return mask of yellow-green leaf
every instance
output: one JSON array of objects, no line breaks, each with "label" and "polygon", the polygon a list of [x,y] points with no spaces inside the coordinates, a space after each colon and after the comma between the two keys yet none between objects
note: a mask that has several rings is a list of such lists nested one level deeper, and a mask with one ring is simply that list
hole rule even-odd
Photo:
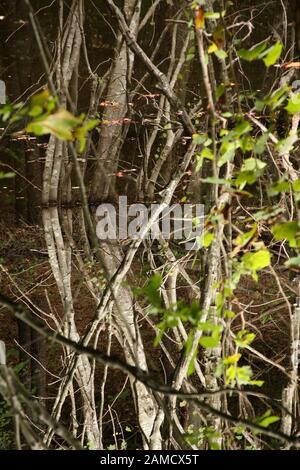
[{"label": "yellow-green leaf", "polygon": [[31,132],[38,136],[41,135],[49,134],[53,135],[59,139],[64,140],[70,141],[74,139],[72,132],[75,127],[81,124],[81,119],[77,118],[66,110],[62,109],[56,112],[45,117],[34,121],[29,124],[26,128],[27,132]]},{"label": "yellow-green leaf", "polygon": [[242,258],[243,263],[245,267],[254,271],[256,271],[264,268],[270,265],[271,259],[271,253],[267,250],[262,250],[252,253],[246,253]]},{"label": "yellow-green leaf", "polygon": [[208,349],[214,348],[218,346],[219,344],[219,335],[218,337],[208,336],[202,336],[199,341],[200,345],[205,348]]}]

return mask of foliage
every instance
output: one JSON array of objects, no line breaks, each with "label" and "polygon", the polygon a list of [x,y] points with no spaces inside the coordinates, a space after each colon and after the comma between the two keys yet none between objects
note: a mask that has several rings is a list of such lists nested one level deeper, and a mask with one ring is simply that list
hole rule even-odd
[{"label": "foliage", "polygon": [[25,118],[29,119],[30,121],[22,132],[26,131],[37,136],[46,135],[52,135],[57,138],[66,141],[79,141],[79,153],[83,152],[86,144],[87,132],[95,128],[99,123],[99,119],[93,119],[86,122],[84,113],[80,117],[76,117],[66,110],[57,106],[57,98],[50,95],[49,90],[46,89],[38,94],[33,96],[30,100],[28,104],[19,103],[15,105],[8,104],[0,108],[0,114],[4,123],[17,123]]},{"label": "foliage", "polygon": [[[286,29],[282,42],[276,30],[276,39],[252,40],[254,18],[237,20],[237,11],[232,2],[195,1],[178,3],[168,0],[168,12],[178,11],[163,33],[172,37],[171,46],[159,41],[160,25],[156,24],[156,2],[152,2],[152,18],[142,25],[146,32],[143,39],[125,26],[130,24],[130,13],[126,11],[125,20],[113,1],[107,3],[113,8],[115,25],[119,29],[112,66],[100,78],[90,67],[86,43],[84,47],[91,91],[88,115],[69,111],[60,103],[66,103],[71,90],[60,89],[56,98],[46,88],[24,103],[8,104],[0,107],[0,115],[7,134],[16,137],[24,135],[51,136],[69,144],[79,154],[85,152],[83,172],[77,179],[93,190],[100,180],[98,192],[82,202],[84,209],[80,229],[69,226],[65,217],[61,225],[58,217],[52,234],[46,226],[47,244],[52,237],[49,259],[62,303],[61,330],[80,338],[75,317],[79,288],[73,300],[73,263],[96,303],[97,314],[85,337],[92,341],[109,326],[108,355],[116,337],[121,347],[124,359],[118,361],[122,366],[143,364],[144,384],[131,380],[137,424],[126,421],[125,433],[118,415],[112,408],[117,399],[111,390],[105,392],[105,378],[101,392],[104,416],[110,415],[112,431],[102,446],[108,450],[123,450],[129,446],[126,434],[140,427],[139,442],[150,442],[149,429],[153,429],[162,441],[173,416],[178,420],[182,409],[190,413],[180,438],[189,445],[216,450],[228,447],[255,449],[265,445],[261,437],[266,429],[280,421],[269,408],[262,414],[262,407],[252,406],[250,387],[263,387],[267,374],[251,357],[258,354],[260,361],[271,363],[256,347],[266,330],[272,335],[273,310],[250,316],[249,310],[257,301],[250,294],[272,275],[280,286],[280,295],[288,304],[296,290],[286,296],[281,274],[300,271],[300,181],[297,163],[300,93],[291,86],[282,71],[297,66],[282,62],[288,57]],[[96,247],[89,204],[103,197],[108,199],[124,187],[134,196],[150,203],[186,202],[201,194],[201,201],[206,207],[204,235],[199,248],[192,253],[182,253],[181,246],[172,240],[163,245],[159,237],[152,244],[145,240],[138,246],[127,242]],[[164,397],[157,387],[177,387],[184,391],[198,388],[198,378],[205,396],[202,402],[216,408],[212,413],[205,412],[192,401],[196,417],[188,409],[190,403],[176,401],[174,390]],[[45,166],[46,170],[52,169],[43,184],[57,180],[58,206],[65,187],[77,189],[65,166],[58,176],[54,153]],[[95,412],[94,389],[81,384],[75,372],[83,404],[82,410]],[[153,422],[141,408],[163,411],[162,402],[173,407],[159,429],[155,429],[160,418]],[[7,430],[11,417],[4,406],[0,405],[0,447],[2,428],[4,445],[10,445]],[[87,449],[95,449],[95,443],[87,435],[89,427],[80,423],[79,414],[75,417]],[[89,370],[88,383],[98,377],[95,363],[87,361],[81,372]],[[131,390],[124,386],[117,398],[126,408]],[[156,371],[159,353],[169,359],[168,366]],[[154,343],[143,340],[149,334],[147,320],[156,332]],[[146,47],[148,35],[160,48],[149,52]],[[244,391],[251,412],[241,406]],[[13,177],[14,173],[0,172],[0,180]],[[269,405],[266,397],[258,393],[255,399]],[[15,365],[15,373],[23,373],[24,363]],[[117,53],[126,64],[120,73]],[[172,438],[179,449],[182,444],[174,432]],[[239,396],[240,414],[236,413],[235,396]],[[132,75],[136,58],[139,63],[137,76]],[[262,77],[247,75],[255,67]],[[268,298],[261,305],[278,305]],[[63,42],[72,27],[64,28]],[[68,372],[69,354],[63,358]],[[280,118],[284,120],[283,132],[279,127]],[[107,365],[103,378],[111,373]],[[78,397],[72,403],[74,415]],[[95,177],[88,179],[96,166]],[[97,140],[95,156],[92,143]],[[238,425],[240,417],[244,418],[243,425]],[[295,328],[286,329],[291,336]],[[126,277],[131,269],[130,284]],[[223,412],[220,420],[216,409]],[[158,349],[151,351],[150,343]],[[195,183],[196,191],[189,189]],[[132,284],[144,287],[132,288]]]}]

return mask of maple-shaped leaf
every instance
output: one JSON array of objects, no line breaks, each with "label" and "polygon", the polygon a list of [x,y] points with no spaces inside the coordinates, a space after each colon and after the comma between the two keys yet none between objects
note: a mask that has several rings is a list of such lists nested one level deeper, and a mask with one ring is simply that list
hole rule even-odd
[{"label": "maple-shaped leaf", "polygon": [[74,128],[81,124],[81,119],[74,116],[69,112],[63,109],[61,109],[56,112],[52,114],[40,118],[33,121],[26,127],[26,131],[34,134],[38,136],[47,134],[51,134],[56,137],[62,140],[66,140],[70,141],[73,140],[73,136],[72,132]]}]

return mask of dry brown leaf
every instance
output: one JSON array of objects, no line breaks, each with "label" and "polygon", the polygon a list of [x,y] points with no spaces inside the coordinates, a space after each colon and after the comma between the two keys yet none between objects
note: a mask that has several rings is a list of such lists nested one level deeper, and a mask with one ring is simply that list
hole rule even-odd
[{"label": "dry brown leaf", "polygon": [[203,8],[199,7],[195,9],[195,25],[196,29],[200,29],[204,28],[205,18],[205,13]]},{"label": "dry brown leaf", "polygon": [[300,62],[288,62],[290,63],[285,63],[281,65],[281,68],[287,69],[294,68],[300,68]]}]

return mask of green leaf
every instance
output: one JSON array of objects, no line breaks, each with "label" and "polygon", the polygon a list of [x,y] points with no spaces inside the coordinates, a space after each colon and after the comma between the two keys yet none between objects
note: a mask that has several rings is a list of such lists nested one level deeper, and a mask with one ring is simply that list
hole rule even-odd
[{"label": "green leaf", "polygon": [[258,138],[254,146],[254,153],[258,155],[260,155],[264,152],[269,136],[270,135],[266,132]]},{"label": "green leaf", "polygon": [[224,84],[223,83],[219,85],[218,84],[216,91],[216,99],[219,100],[221,96],[223,96],[225,92],[226,88]]},{"label": "green leaf", "polygon": [[289,191],[290,187],[290,183],[288,181],[282,180],[284,181],[279,181],[274,184],[269,188],[268,189],[268,193],[270,196],[274,196],[279,194],[283,192]]},{"label": "green leaf", "polygon": [[41,92],[34,95],[30,100],[30,106],[32,107],[37,106],[41,106],[42,108],[50,97],[50,93],[48,89],[46,89]]},{"label": "green leaf", "polygon": [[230,185],[230,181],[225,179],[213,177],[209,177],[202,180],[206,183],[213,184],[227,185]]},{"label": "green leaf", "polygon": [[33,96],[30,100],[29,106],[28,115],[35,118],[41,115],[46,112],[49,113],[53,111],[56,105],[57,99],[57,98],[51,96],[49,91],[50,90],[46,89],[45,90]]},{"label": "green leaf", "polygon": [[254,341],[255,337],[256,337],[254,333],[252,333],[245,329],[241,330],[237,333],[235,340],[236,345],[240,348],[244,348],[251,344]]},{"label": "green leaf", "polygon": [[270,424],[280,421],[280,418],[277,416],[272,416],[265,418],[259,422],[260,426],[267,428]]},{"label": "green leaf", "polygon": [[257,212],[253,214],[253,216],[256,221],[267,220],[274,218],[272,217],[276,217],[280,214],[282,214],[283,210],[281,207],[276,207],[276,205],[273,209],[273,207],[267,207],[267,208]]},{"label": "green leaf", "polygon": [[235,127],[229,134],[230,137],[235,137],[233,138],[240,137],[250,132],[251,132],[252,128],[251,124],[246,120],[244,119],[239,119]]},{"label": "green leaf", "polygon": [[13,367],[14,373],[17,375],[26,367],[27,363],[28,362],[24,361],[19,363],[14,366]]},{"label": "green leaf", "polygon": [[223,330],[223,326],[215,323],[210,320],[209,320],[205,322],[201,322],[198,326],[201,331],[210,332],[217,335],[218,334]]},{"label": "green leaf", "polygon": [[244,161],[242,168],[243,171],[250,171],[261,170],[265,168],[267,164],[258,159],[254,158],[249,158],[245,160]]},{"label": "green leaf", "polygon": [[292,222],[288,222],[275,225],[272,229],[272,232],[276,240],[282,240],[286,239],[289,243],[290,247],[297,247],[298,245],[297,236],[299,233],[299,226],[297,221],[290,221]]},{"label": "green leaf", "polygon": [[73,134],[75,139],[79,141],[79,153],[83,153],[86,143],[88,130],[89,131],[93,129],[99,124],[100,120],[98,119],[93,119],[88,121],[82,126],[78,127],[75,129]]},{"label": "green leaf", "polygon": [[202,145],[207,139],[207,134],[193,134],[192,139],[193,137],[193,143],[198,145]]},{"label": "green leaf", "polygon": [[194,59],[195,55],[195,53],[189,53],[188,55],[187,53],[186,60],[188,61],[192,61]]},{"label": "green leaf", "polygon": [[275,64],[279,58],[281,54],[283,48],[282,44],[279,40],[272,46],[266,50],[267,43],[266,41],[249,50],[244,49],[238,50],[238,56],[247,61],[251,62],[257,59],[263,59],[264,63],[268,67]]},{"label": "green leaf", "polygon": [[34,106],[29,110],[28,115],[31,117],[36,117],[43,113],[43,107],[39,105],[36,105]]},{"label": "green leaf", "polygon": [[227,56],[226,50],[225,52],[223,49],[218,49],[214,51],[214,53],[218,58],[222,60],[223,59],[227,58],[228,54]]},{"label": "green leaf", "polygon": [[221,11],[223,12],[217,12],[209,11],[205,12],[205,18],[210,19],[219,19],[225,15],[225,10]]},{"label": "green leaf", "polygon": [[196,164],[195,171],[197,174],[200,170],[202,168],[204,159],[203,158],[201,155],[197,154],[196,157]]},{"label": "green leaf", "polygon": [[240,57],[245,60],[251,62],[254,60],[258,59],[262,52],[266,49],[268,43],[264,42],[260,44],[249,50],[243,49],[239,50],[238,53],[239,57]]},{"label": "green leaf", "polygon": [[160,275],[156,274],[155,275],[151,277],[151,278],[147,284],[142,290],[145,294],[152,305],[156,307],[161,307],[161,300],[159,292],[162,283],[162,279]]},{"label": "green leaf", "polygon": [[264,268],[269,266],[271,261],[271,253],[267,250],[262,250],[252,253],[247,253],[243,255],[242,260],[244,267],[253,271],[256,271]]},{"label": "green leaf", "polygon": [[237,353],[231,356],[225,357],[223,361],[224,365],[228,365],[235,364],[238,362],[241,357],[241,354],[239,353]]},{"label": "green leaf", "polygon": [[264,64],[265,62],[266,67],[269,67],[275,64],[279,58],[282,52],[283,46],[281,42],[278,40],[275,44],[265,51],[260,55],[260,58],[263,58]]},{"label": "green leaf", "polygon": [[225,309],[223,312],[223,317],[226,318],[231,319],[235,317],[235,312],[234,312],[231,310]]},{"label": "green leaf", "polygon": [[245,160],[244,161],[241,170],[236,179],[236,183],[241,189],[247,184],[254,184],[261,175],[263,174],[266,164],[260,160],[255,158],[250,158]]},{"label": "green leaf", "polygon": [[228,118],[232,117],[232,113],[228,112],[225,112],[221,114],[222,116],[223,117],[228,119]]},{"label": "green leaf", "polygon": [[210,232],[206,232],[204,235],[203,242],[203,246],[204,248],[208,248],[211,244],[214,239],[215,238],[214,233]]},{"label": "green leaf", "polygon": [[202,336],[199,341],[200,345],[206,349],[211,349],[217,347],[219,344],[220,338],[218,337],[206,336]]},{"label": "green leaf", "polygon": [[267,103],[270,107],[273,110],[277,109],[286,99],[288,91],[289,93],[289,88],[286,84],[276,91],[270,95],[269,95],[267,99]]},{"label": "green leaf", "polygon": [[247,184],[251,185],[255,183],[257,181],[257,177],[255,172],[245,171],[243,171],[239,173],[236,179],[236,185],[241,189],[243,189]]},{"label": "green leaf", "polygon": [[292,182],[294,183],[292,184],[294,191],[300,191],[300,179],[298,179]]},{"label": "green leaf", "polygon": [[300,110],[300,93],[296,93],[292,95],[292,96],[288,101],[288,103],[286,107],[284,108],[291,114],[295,114],[299,112]]},{"label": "green leaf", "polygon": [[257,99],[255,103],[255,107],[257,111],[261,112],[265,106],[271,107],[269,108],[274,111],[275,110],[282,105],[285,100],[286,100],[287,94],[290,91],[288,86],[284,84],[284,86],[280,88],[276,91],[270,94],[269,94],[262,99]]},{"label": "green leaf", "polygon": [[185,352],[187,356],[190,352],[191,352],[193,344],[194,336],[194,332],[193,330],[189,332],[187,339],[184,346],[185,346]]},{"label": "green leaf", "polygon": [[98,119],[92,119],[88,121],[82,126],[85,130],[85,131],[89,131],[95,128],[100,122],[100,120]]},{"label": "green leaf", "polygon": [[15,173],[11,172],[3,173],[5,172],[0,171],[0,180],[2,179],[6,179],[15,177]]},{"label": "green leaf", "polygon": [[11,116],[12,112],[14,111],[14,107],[10,104],[6,104],[6,105],[0,107],[0,116],[2,116],[2,121],[4,122],[8,121],[8,120]]},{"label": "green leaf", "polygon": [[226,370],[226,385],[232,384],[233,386],[235,383],[235,382],[237,371],[237,366],[235,365],[230,365]]},{"label": "green leaf", "polygon": [[198,352],[198,348],[197,347],[190,361],[187,372],[187,375],[190,376],[195,372],[195,362],[197,359]]},{"label": "green leaf", "polygon": [[224,305],[225,299],[222,293],[220,292],[219,291],[216,295],[216,306],[219,313],[222,309]]},{"label": "green leaf", "polygon": [[257,224],[254,224],[251,230],[242,234],[238,235],[238,236],[233,242],[236,246],[243,247],[248,244],[251,239],[253,238],[256,233],[258,228]]},{"label": "green leaf", "polygon": [[221,151],[221,155],[218,161],[218,167],[222,166],[226,163],[232,161],[235,155],[236,150],[240,147],[240,143],[239,141],[233,142],[224,141],[222,144],[220,151]]},{"label": "green leaf", "polygon": [[206,159],[213,160],[214,156],[214,155],[211,149],[206,147],[202,150],[201,155],[204,159]]},{"label": "green leaf", "polygon": [[271,410],[267,410],[262,416],[257,419],[257,423],[261,426],[265,428],[274,423],[280,421],[280,419],[278,416],[272,415],[271,414]]},{"label": "green leaf", "polygon": [[254,385],[259,386],[263,385],[263,381],[256,381],[252,380],[252,377],[253,373],[250,366],[245,366],[239,367],[235,364],[231,364],[226,370],[226,384],[230,384],[231,386],[235,386],[235,384],[242,385]]}]

